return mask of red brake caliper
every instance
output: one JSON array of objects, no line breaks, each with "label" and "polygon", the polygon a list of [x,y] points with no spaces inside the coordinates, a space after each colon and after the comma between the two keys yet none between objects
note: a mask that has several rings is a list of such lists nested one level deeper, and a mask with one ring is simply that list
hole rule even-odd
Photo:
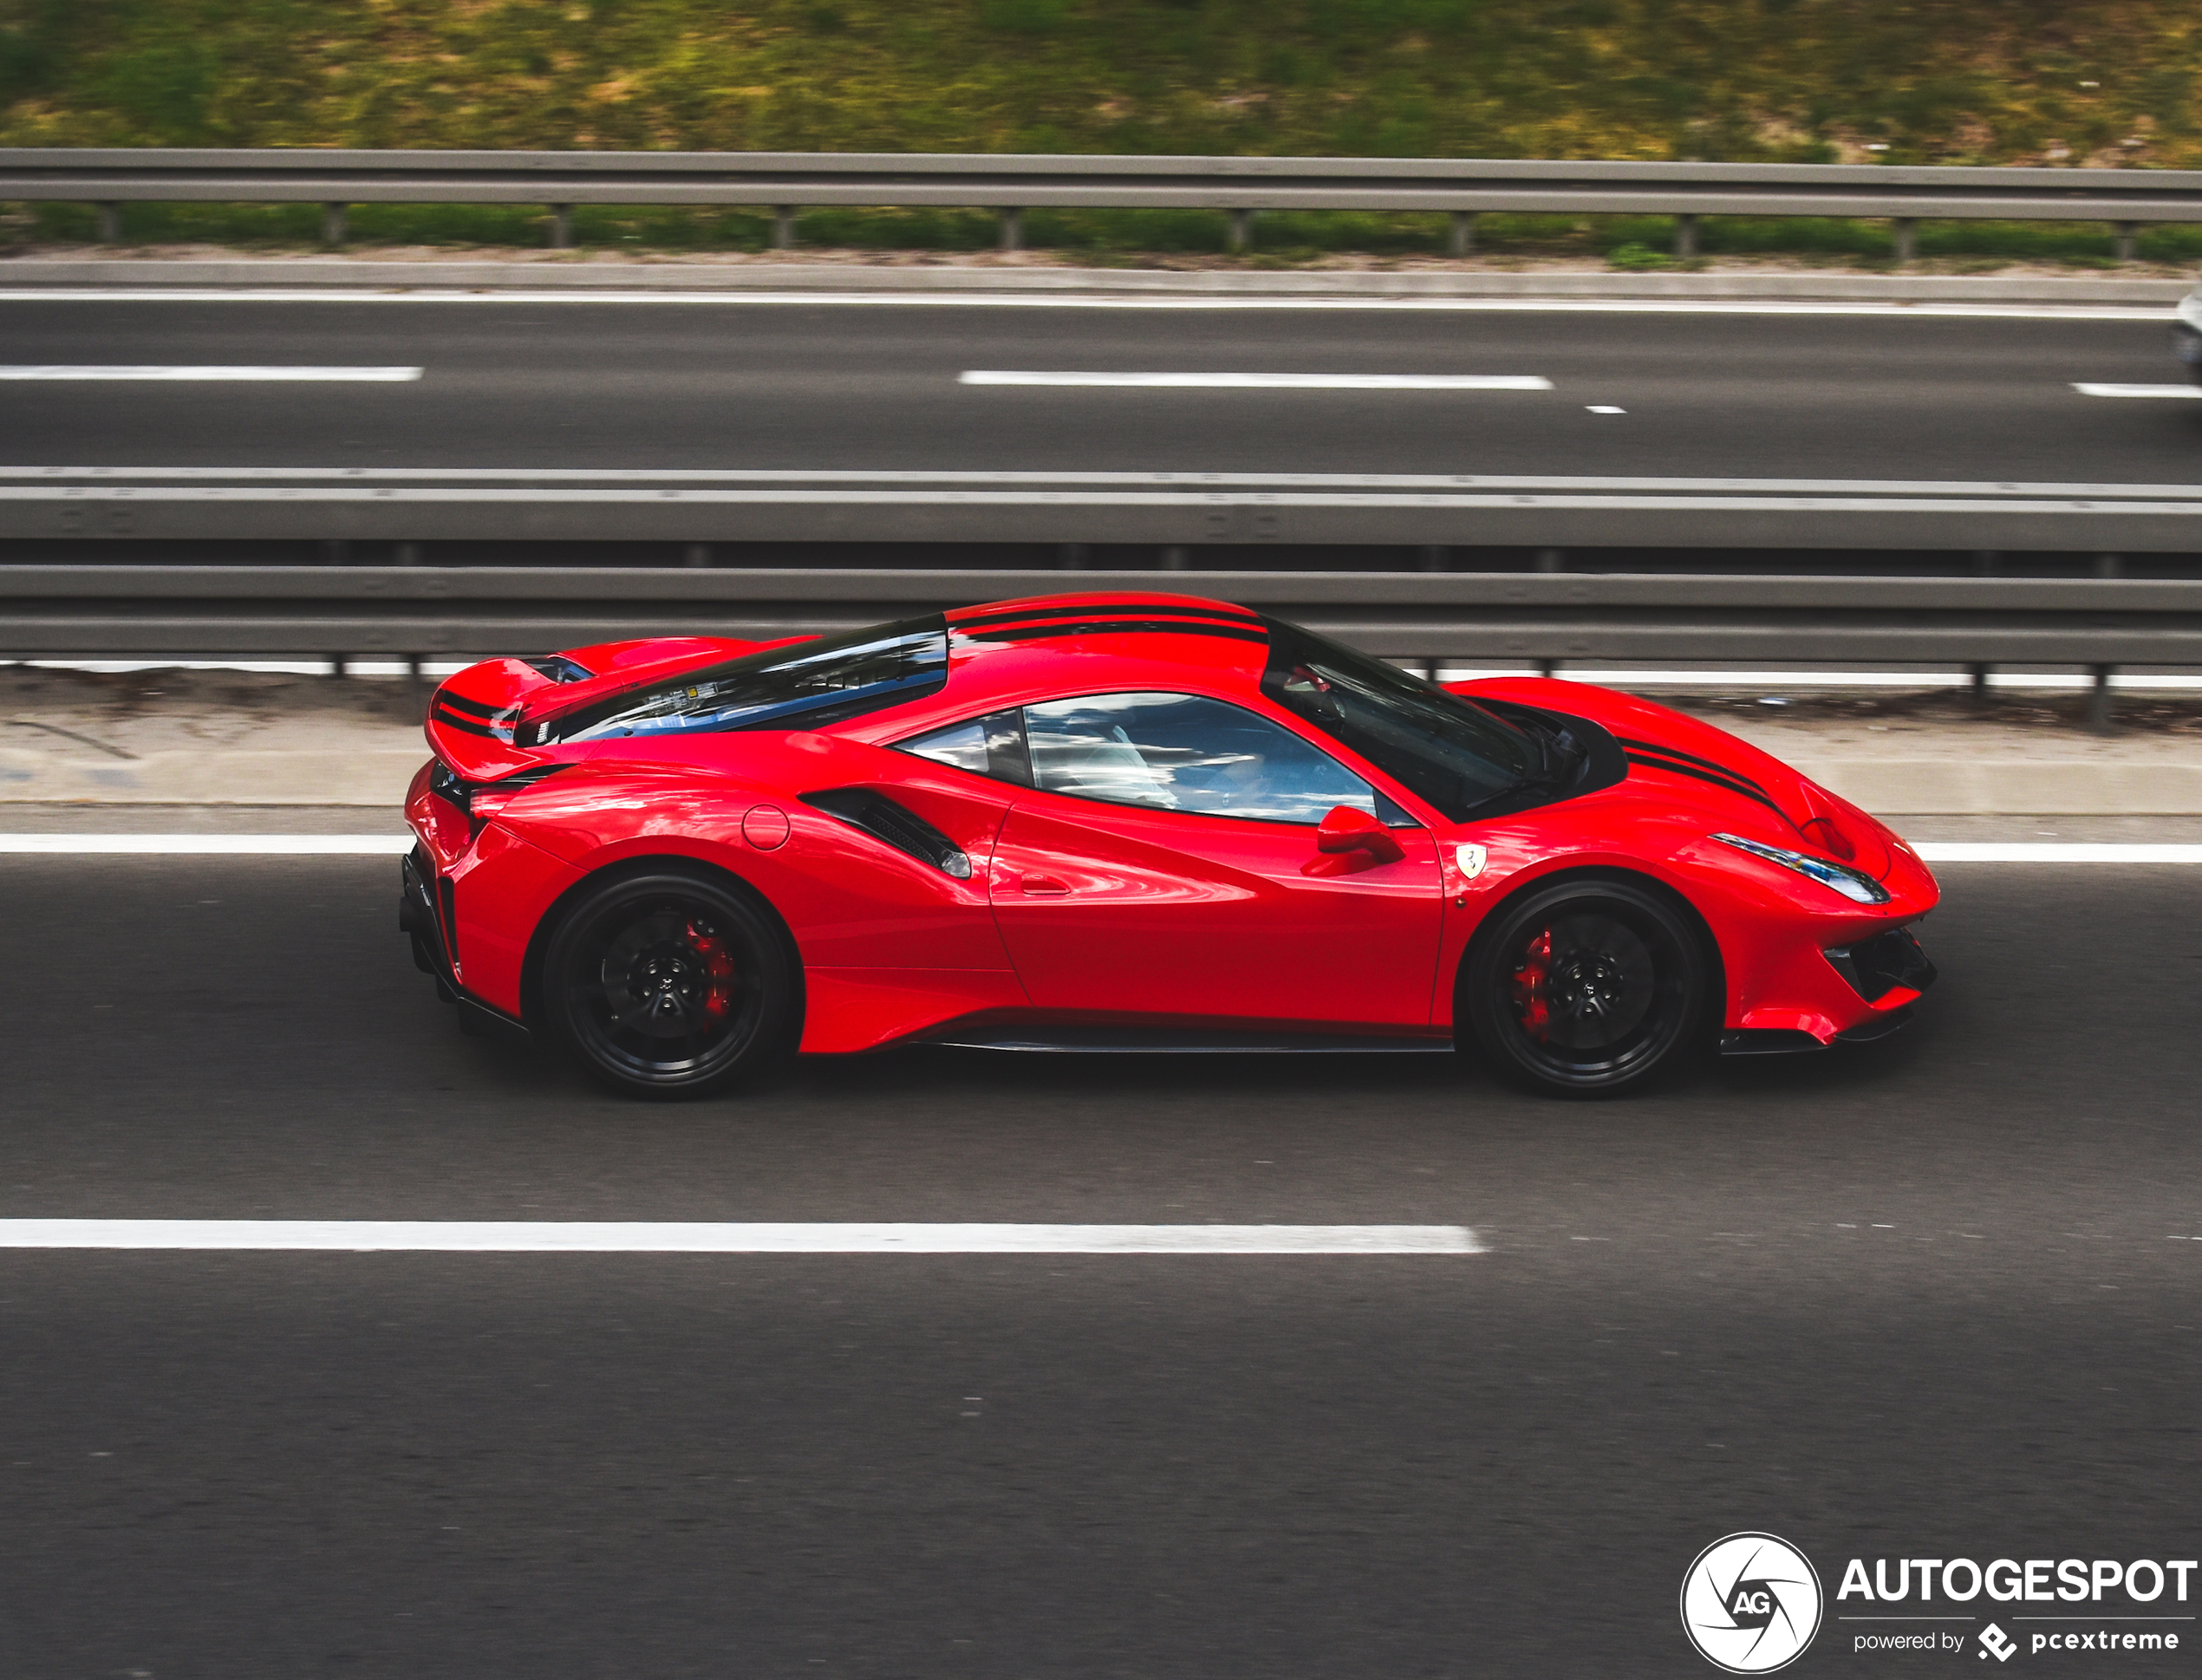
[{"label": "red brake caliper", "polygon": [[702,1010],[707,1019],[716,1023],[726,1014],[732,1004],[736,968],[732,954],[723,941],[692,920],[685,929],[687,939],[701,962],[709,983]]},{"label": "red brake caliper", "polygon": [[1548,928],[1540,933],[1528,946],[1512,977],[1513,1004],[1524,1031],[1539,1040],[1546,1039],[1549,1030],[1549,1011],[1545,990],[1551,962],[1551,933]]}]

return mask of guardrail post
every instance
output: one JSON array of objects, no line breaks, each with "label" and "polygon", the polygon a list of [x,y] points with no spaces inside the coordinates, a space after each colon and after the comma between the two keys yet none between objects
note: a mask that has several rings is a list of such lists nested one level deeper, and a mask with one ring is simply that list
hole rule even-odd
[{"label": "guardrail post", "polygon": [[795,243],[795,227],[798,207],[788,205],[773,206],[773,229],[772,239],[772,247],[777,250],[790,250]]},{"label": "guardrail post", "polygon": [[2129,263],[2134,260],[2139,225],[2133,222],[2121,222],[2115,225],[2115,234],[2114,246],[2114,259],[2121,264]]},{"label": "guardrail post", "polygon": [[549,245],[555,249],[569,249],[574,245],[572,205],[550,205],[550,223],[549,233]]},{"label": "guardrail post", "polygon": [[692,543],[685,546],[683,552],[683,565],[691,569],[709,568],[713,563],[713,552],[711,545],[706,543]]},{"label": "guardrail post", "polygon": [[1189,569],[1189,564],[1188,550],[1183,545],[1169,545],[1163,548],[1161,554],[1161,566],[1163,570],[1182,571]]},{"label": "guardrail post", "polygon": [[999,247],[1002,251],[1013,252],[1023,250],[1023,210],[1012,208],[1001,211],[999,218]]},{"label": "guardrail post", "polygon": [[1693,258],[1698,255],[1698,216],[1686,213],[1676,217],[1674,251],[1678,257],[1685,259]]},{"label": "guardrail post", "polygon": [[1970,689],[1971,703],[1976,709],[1984,708],[1988,703],[1990,665],[1975,661],[1967,667],[1970,679]]},{"label": "guardrail post", "polygon": [[1230,251],[1235,254],[1243,253],[1248,248],[1251,240],[1251,226],[1254,212],[1249,210],[1234,210],[1229,212],[1228,243]]},{"label": "guardrail post", "polygon": [[1908,264],[1916,258],[1916,218],[1898,217],[1892,223],[1895,260],[1899,264]]},{"label": "guardrail post", "polygon": [[1077,543],[1067,543],[1058,545],[1058,559],[1059,566],[1065,570],[1085,570],[1089,563],[1090,550],[1087,544]]},{"label": "guardrail post", "polygon": [[1448,569],[1450,559],[1450,547],[1441,544],[1428,544],[1421,547],[1419,553],[1420,569],[1425,572],[1441,572]]},{"label": "guardrail post", "polygon": [[329,203],[322,205],[321,243],[326,247],[342,247],[347,243],[348,229],[348,205],[342,203]]},{"label": "guardrail post", "polygon": [[2100,734],[2114,733],[2110,679],[2114,667],[2108,664],[2091,667],[2094,681],[2089,700],[2088,725],[2091,732]]},{"label": "guardrail post", "polygon": [[1451,214],[1449,248],[1449,254],[1455,257],[1465,257],[1474,252],[1476,215],[1471,212],[1455,212]]},{"label": "guardrail post", "polygon": [[2123,575],[2122,557],[2114,553],[2095,555],[2093,565],[2093,576],[2098,578],[2115,578]]},{"label": "guardrail post", "polygon": [[1565,550],[1556,548],[1546,548],[1539,550],[1535,558],[1535,570],[1540,573],[1558,573],[1565,570]]},{"label": "guardrail post", "polygon": [[119,244],[121,238],[121,204],[114,202],[101,202],[96,206],[96,243],[105,245]]}]

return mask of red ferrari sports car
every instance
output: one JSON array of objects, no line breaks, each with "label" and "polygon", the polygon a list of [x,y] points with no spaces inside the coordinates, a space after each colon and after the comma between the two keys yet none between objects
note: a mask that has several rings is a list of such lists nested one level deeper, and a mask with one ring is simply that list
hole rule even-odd
[{"label": "red ferrari sports car", "polygon": [[1909,928],[1937,903],[1937,883],[1912,849],[1870,816],[1720,730],[1641,699],[1562,680],[1509,680],[1437,686],[1290,623],[1222,602],[1155,594],[1088,594],[1007,602],[785,643],[674,637],[475,664],[437,691],[425,729],[434,754],[411,786],[401,919],[419,963],[469,1016],[547,1033],[614,1086],[655,1097],[726,1086],[786,1051],[844,1054],[915,1041],[1025,1050],[1473,1048],[1509,1074],[1560,1093],[1615,1091],[1715,1039],[1730,1053],[1816,1049],[1892,1031],[1935,974]]}]

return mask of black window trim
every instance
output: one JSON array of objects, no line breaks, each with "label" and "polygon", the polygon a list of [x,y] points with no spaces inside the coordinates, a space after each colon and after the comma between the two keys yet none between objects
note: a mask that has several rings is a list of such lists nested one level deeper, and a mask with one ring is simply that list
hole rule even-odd
[{"label": "black window trim", "polygon": [[[1216,818],[1305,830],[1319,825],[1220,811],[1187,811],[1039,788],[1032,778],[1029,739],[1024,716],[1026,706],[1054,704],[1123,694],[1163,693],[1228,706],[1281,730],[1368,786],[1378,805],[1376,814],[1385,827],[1400,832],[1432,830],[1433,824],[1416,812],[1419,799],[1403,798],[1392,791],[1393,778],[1369,773],[1340,758],[1341,744],[1298,726],[1302,721],[1280,707],[1276,716],[1232,698],[1187,690],[1122,686],[1024,701],[925,726],[884,746],[936,765],[1037,792],[1117,809],[1142,811],[1162,816]],[[978,724],[1005,713],[1015,713],[1026,779],[1020,782],[992,773],[969,771],[909,750],[907,742],[967,725]],[[1404,821],[1394,822],[1384,817],[1383,806],[1390,805]]]}]

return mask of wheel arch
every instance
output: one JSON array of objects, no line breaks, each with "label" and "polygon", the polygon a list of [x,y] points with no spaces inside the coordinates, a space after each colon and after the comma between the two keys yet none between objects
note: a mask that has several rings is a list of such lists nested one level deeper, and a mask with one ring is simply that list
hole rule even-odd
[{"label": "wheel arch", "polygon": [[1678,913],[1697,936],[1701,952],[1708,963],[1711,984],[1709,988],[1717,1023],[1728,1000],[1727,966],[1720,944],[1705,916],[1684,893],[1656,875],[1616,864],[1594,864],[1550,870],[1514,887],[1483,912],[1473,934],[1463,945],[1451,980],[1456,1039],[1466,1031],[1461,994],[1475,957],[1495,938],[1507,912],[1521,900],[1557,886],[1615,882],[1644,890]]},{"label": "wheel arch", "polygon": [[721,864],[682,853],[651,853],[628,856],[582,874],[558,894],[537,921],[523,958],[520,988],[523,1019],[531,1030],[540,1031],[545,1023],[540,980],[546,951],[573,902],[585,893],[617,880],[662,872],[687,874],[730,888],[759,911],[780,942],[794,978],[793,1026],[798,1039],[807,1015],[807,991],[800,948],[786,920],[765,893],[738,872]]}]

